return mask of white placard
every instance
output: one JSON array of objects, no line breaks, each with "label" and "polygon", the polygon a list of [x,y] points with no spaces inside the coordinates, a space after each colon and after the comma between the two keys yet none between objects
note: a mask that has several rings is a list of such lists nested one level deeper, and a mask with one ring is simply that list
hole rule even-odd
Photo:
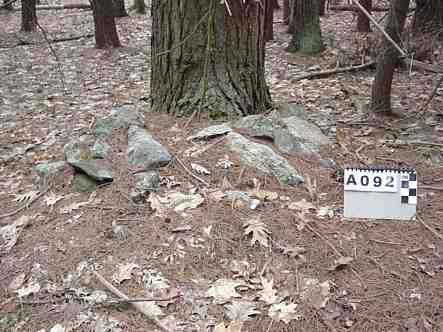
[{"label": "white placard", "polygon": [[394,171],[386,170],[369,170],[349,169],[345,169],[344,174],[344,191],[354,191],[377,192],[398,192],[398,181],[399,173]]}]

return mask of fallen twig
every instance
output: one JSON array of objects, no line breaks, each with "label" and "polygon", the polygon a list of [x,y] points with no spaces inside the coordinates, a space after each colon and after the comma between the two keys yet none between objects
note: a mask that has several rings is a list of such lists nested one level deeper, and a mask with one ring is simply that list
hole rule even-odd
[{"label": "fallen twig", "polygon": [[205,181],[205,180],[194,174],[190,171],[180,159],[176,156],[174,156],[174,158],[187,173],[195,179],[204,184],[204,185],[209,187],[209,183]]},{"label": "fallen twig", "polygon": [[[125,294],[115,287],[110,283],[102,276],[97,272],[95,270],[91,270],[91,271],[98,280],[111,292],[115,295],[123,300],[127,301],[126,302],[130,300],[130,298]],[[148,312],[146,310],[143,306],[142,303],[134,302],[127,302],[129,303],[140,312],[150,319],[153,323],[163,331],[169,332],[169,329],[165,326],[155,317],[154,317]]]},{"label": "fallen twig", "polygon": [[428,230],[435,236],[440,239],[443,240],[443,235],[442,235],[435,230],[426,223],[425,222],[422,218],[417,215],[416,217],[419,222]]},{"label": "fallen twig", "polygon": [[382,244],[391,245],[403,245],[403,243],[393,242],[385,241],[374,239],[369,239],[369,241]]},{"label": "fallen twig", "polygon": [[371,67],[375,66],[375,62],[371,61],[371,62],[356,66],[345,67],[343,68],[338,68],[330,70],[319,71],[305,74],[291,79],[291,82],[293,82],[305,79],[320,78],[324,78],[335,74],[347,72],[352,72],[367,69]]},{"label": "fallen twig", "polygon": [[[1,219],[13,216],[27,208],[28,208],[41,197],[47,193],[49,189],[49,187],[42,191],[38,194],[31,200],[22,206],[11,212],[0,215],[0,219]],[[10,224],[8,222],[0,221],[0,225]]]},{"label": "fallen twig", "polygon": [[432,92],[429,96],[426,102],[422,105],[418,111],[418,115],[421,117],[424,116],[425,112],[427,109],[429,105],[437,93],[439,88],[443,82],[443,75],[441,75],[441,76],[434,88]]},{"label": "fallen twig", "polygon": [[315,230],[307,223],[304,226],[313,233],[325,242],[340,258],[344,257],[335,247],[331,242],[322,235]]}]

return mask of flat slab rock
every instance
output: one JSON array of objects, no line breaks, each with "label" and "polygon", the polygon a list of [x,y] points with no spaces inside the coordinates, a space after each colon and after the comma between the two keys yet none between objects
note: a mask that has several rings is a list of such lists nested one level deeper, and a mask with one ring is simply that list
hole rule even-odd
[{"label": "flat slab rock", "polygon": [[194,135],[188,137],[187,140],[199,140],[208,139],[213,137],[222,135],[230,132],[233,130],[226,124],[221,124],[219,125],[214,125],[201,130]]},{"label": "flat slab rock", "polygon": [[232,132],[227,135],[227,146],[234,152],[239,154],[240,158],[243,163],[260,171],[266,174],[274,175],[282,182],[289,185],[296,185],[305,182],[303,178],[295,168],[284,158],[275,152],[268,146],[250,141],[243,136],[237,133]]},{"label": "flat slab rock", "polygon": [[128,132],[128,141],[127,156],[129,164],[135,166],[142,166],[148,168],[157,168],[165,166],[171,161],[171,156],[167,149],[152,137],[146,129],[135,126],[130,126]]},{"label": "flat slab rock", "polygon": [[284,125],[283,127],[276,127],[274,130],[274,142],[280,151],[291,155],[302,154],[317,154],[322,146],[331,145],[330,141],[315,124],[304,119],[295,116],[284,118],[280,120]]},{"label": "flat slab rock", "polygon": [[268,117],[261,115],[251,115],[243,118],[234,123],[233,127],[240,130],[247,135],[253,137],[267,138],[272,139],[279,151],[292,155],[306,154],[308,155],[317,154],[322,146],[332,144],[329,140],[315,124],[297,116],[283,117]]},{"label": "flat slab rock", "polygon": [[76,169],[79,170],[87,175],[91,178],[98,182],[113,182],[113,177],[111,171],[104,165],[102,160],[95,159],[83,160],[68,163]]}]

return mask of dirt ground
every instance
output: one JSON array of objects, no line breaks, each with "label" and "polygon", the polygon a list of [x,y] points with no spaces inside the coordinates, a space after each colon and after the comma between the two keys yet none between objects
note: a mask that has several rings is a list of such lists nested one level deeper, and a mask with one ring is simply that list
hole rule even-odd
[{"label": "dirt ground", "polygon": [[[55,178],[49,191],[25,210],[0,220],[9,224],[27,215],[29,220],[9,252],[0,252],[0,329],[7,331],[48,331],[58,323],[75,331],[107,331],[96,326],[97,317],[112,317],[118,321],[122,331],[153,331],[157,328],[142,314],[125,303],[92,305],[84,298],[94,290],[107,290],[94,275],[84,272],[74,287],[66,287],[68,275],[75,275],[83,261],[92,265],[110,283],[119,264],[133,263],[138,266],[126,281],[112,284],[132,298],[153,297],[144,290],[143,283],[149,273],[168,281],[169,288],[153,295],[170,300],[158,303],[176,331],[213,331],[215,325],[230,320],[223,307],[204,294],[218,279],[241,280],[244,286],[236,288],[240,299],[253,303],[256,312],[243,325],[243,331],[443,331],[443,94],[441,88],[421,118],[415,114],[428,97],[438,79],[436,74],[398,69],[393,83],[393,104],[400,118],[381,118],[368,115],[358,101],[369,101],[374,70],[370,70],[318,79],[294,81],[294,77],[313,69],[333,68],[336,63],[336,46],[355,51],[355,16],[344,12],[329,12],[321,21],[326,50],[318,57],[302,57],[286,53],[284,49],[289,39],[281,18],[281,11],[277,11],[275,21],[275,40],[268,44],[266,73],[273,100],[299,102],[305,106],[309,116],[337,145],[321,153],[324,159],[333,159],[337,165],[336,169],[324,167],[317,159],[286,157],[312,184],[290,188],[240,165],[239,158],[227,149],[222,141],[194,159],[185,152],[195,144],[185,139],[193,131],[218,122],[197,118],[185,129],[186,120],[146,112],[146,128],[185,165],[195,162],[207,168],[211,175],[198,175],[211,185],[207,188],[177,162],[159,171],[161,175],[178,183],[176,190],[198,192],[206,198],[202,206],[182,214],[171,210],[160,216],[148,205],[135,205],[128,198],[132,183],[132,171],[125,162],[126,140],[124,131],[115,133],[112,152],[115,182],[98,188],[94,194],[74,194],[71,189],[72,171]],[[105,117],[113,106],[129,102],[148,110],[150,17],[133,14],[117,21],[123,48],[108,51],[95,49],[93,37],[47,45],[39,32],[28,36],[19,32],[19,12],[0,12],[0,72],[0,214],[10,213],[20,205],[13,198],[35,189],[33,167],[37,162],[63,160],[63,147],[72,137],[91,132],[95,119]],[[343,185],[337,170],[347,164],[379,164],[395,167],[404,166],[416,168],[419,179],[417,220],[411,222],[354,220],[343,219]],[[94,32],[90,11],[39,11],[39,22],[51,38],[79,36]],[[273,286],[282,301],[297,304],[297,318],[286,322],[268,316],[269,304],[257,296],[264,279],[273,281]],[[277,194],[277,199],[265,199],[255,210],[210,195],[218,190],[255,190],[260,183],[260,189]],[[264,223],[268,236],[268,247],[256,243],[251,246],[251,236],[244,233],[244,222],[255,218]],[[20,274],[24,284],[38,274],[42,290],[21,298],[10,287]],[[302,295],[305,280],[328,281],[328,294]],[[302,213],[288,208],[289,204],[303,199],[315,205]],[[114,236],[112,222],[127,226],[129,236],[123,240]],[[442,44],[435,43],[432,60],[443,64]],[[234,166],[223,170],[216,164],[227,156]],[[352,262],[337,267],[334,261],[351,256]],[[82,323],[78,316],[86,311],[90,317]],[[158,194],[163,195],[172,189],[165,185]],[[34,45],[17,45],[19,41],[38,42]],[[327,301],[319,306],[313,299],[319,297]],[[60,198],[49,204],[49,194]]]}]

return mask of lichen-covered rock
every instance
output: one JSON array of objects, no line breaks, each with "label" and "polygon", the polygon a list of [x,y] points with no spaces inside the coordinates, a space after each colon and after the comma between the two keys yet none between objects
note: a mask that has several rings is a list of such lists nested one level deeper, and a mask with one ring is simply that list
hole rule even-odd
[{"label": "lichen-covered rock", "polygon": [[232,131],[232,129],[226,124],[221,124],[219,125],[214,125],[199,131],[194,135],[191,136],[186,139],[189,140],[200,140],[214,138],[212,137],[223,135],[228,133]]},{"label": "lichen-covered rock", "polygon": [[229,148],[240,156],[241,161],[245,164],[258,170],[266,174],[270,174],[275,176],[282,182],[291,185],[296,185],[305,181],[299,173],[287,160],[275,152],[269,147],[263,144],[256,143],[249,140],[237,133],[229,133],[227,136],[227,144]]},{"label": "lichen-covered rock", "polygon": [[101,118],[97,119],[95,126],[95,137],[101,138],[106,136],[114,129],[128,129],[132,125],[136,125],[141,126],[143,122],[142,118],[135,105],[126,104],[124,105],[112,108],[109,116],[105,118]]},{"label": "lichen-covered rock", "polygon": [[306,120],[293,116],[294,117],[282,118],[281,121],[284,125],[280,127],[275,127],[274,132],[274,142],[278,149],[282,152],[293,155],[302,154],[317,154],[322,146],[325,146],[331,144],[329,140],[316,125]]},{"label": "lichen-covered rock", "polygon": [[267,138],[274,139],[274,126],[273,120],[269,118],[262,115],[252,115],[241,118],[233,124],[233,128],[241,130],[245,134],[251,137],[263,137]]},{"label": "lichen-covered rock", "polygon": [[130,126],[128,133],[128,141],[127,156],[129,164],[135,166],[142,166],[146,168],[157,168],[165,166],[171,161],[171,156],[167,149],[164,147],[157,141],[144,129],[137,126]]}]

